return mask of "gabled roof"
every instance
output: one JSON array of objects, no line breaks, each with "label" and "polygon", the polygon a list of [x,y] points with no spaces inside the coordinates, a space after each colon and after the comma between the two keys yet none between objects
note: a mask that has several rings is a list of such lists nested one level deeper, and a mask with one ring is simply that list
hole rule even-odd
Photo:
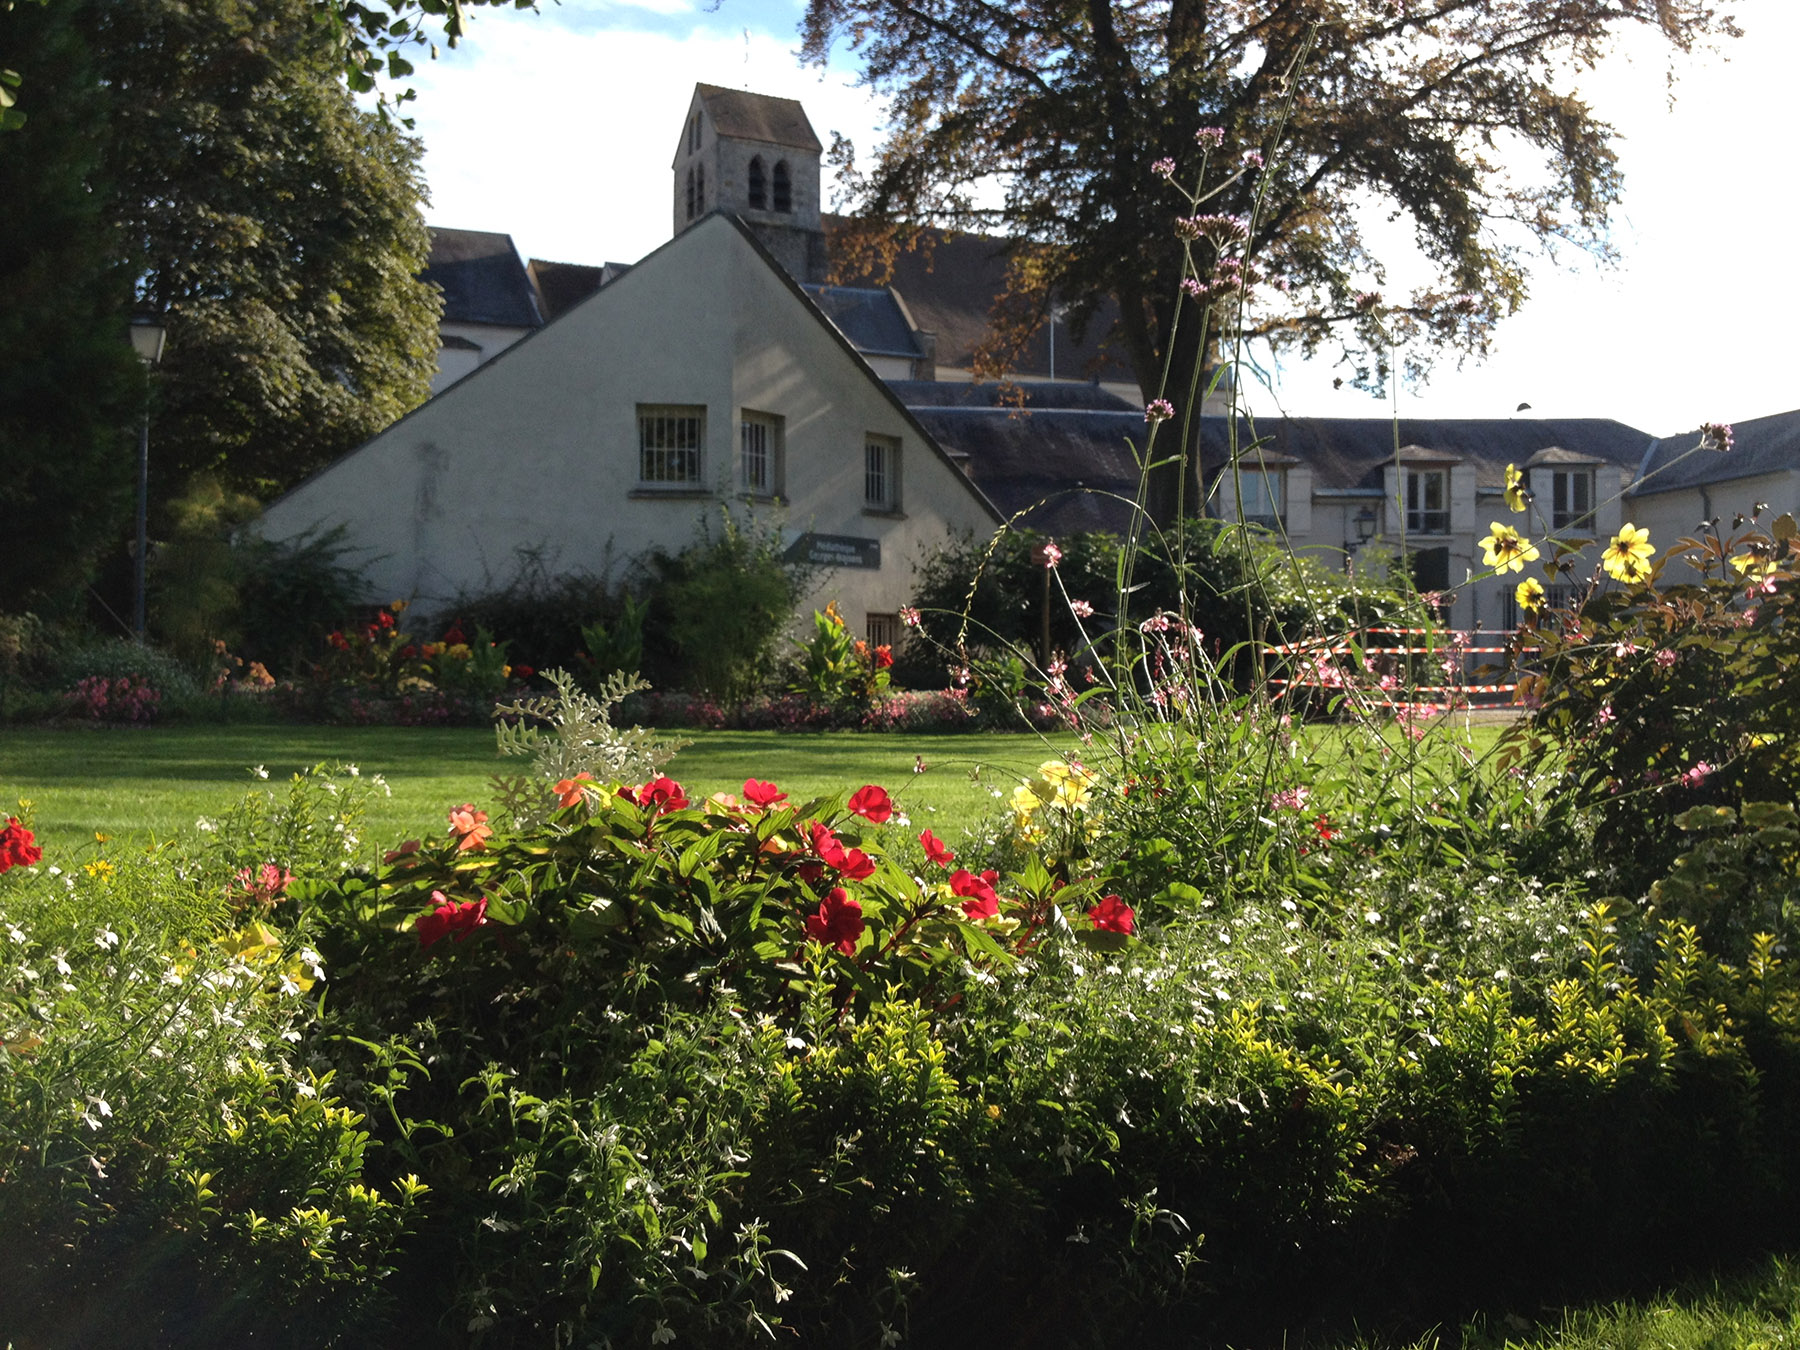
[{"label": "gabled roof", "polygon": [[1643,495],[1702,486],[1735,479],[1800,469],[1800,409],[1733,424],[1733,449],[1727,453],[1699,448],[1702,438],[1699,430],[1655,440],[1642,458],[1636,491]]},{"label": "gabled roof", "polygon": [[915,358],[923,355],[904,312],[892,293],[885,289],[841,287],[802,283],[802,290],[860,353]]},{"label": "gabled roof", "polygon": [[716,133],[721,136],[765,142],[818,154],[822,148],[800,101],[704,84],[696,84],[696,92]]},{"label": "gabled roof", "polygon": [[[938,365],[967,369],[974,351],[988,335],[992,303],[1004,288],[1006,269],[1005,240],[982,235],[933,230],[920,248],[902,252],[894,261],[892,277],[885,280],[866,273],[840,276],[845,283],[859,285],[890,284],[904,299],[919,329],[935,333]],[[1066,320],[1055,325],[1055,369],[1063,377],[1131,381],[1135,379],[1123,355],[1102,345],[1117,318],[1117,306],[1109,300],[1096,312],[1078,343]],[[1050,370],[1050,332],[1048,326],[1038,332],[1012,366],[1020,372],[1044,373]],[[824,223],[828,238],[845,223],[844,218],[827,216]]]},{"label": "gabled roof", "polygon": [[444,299],[442,321],[524,328],[537,328],[543,321],[531,282],[509,234],[430,227],[431,250],[420,280],[440,286]]},{"label": "gabled roof", "polygon": [[533,258],[528,265],[528,271],[537,291],[545,321],[553,320],[600,288],[606,279],[607,267],[549,261]]}]

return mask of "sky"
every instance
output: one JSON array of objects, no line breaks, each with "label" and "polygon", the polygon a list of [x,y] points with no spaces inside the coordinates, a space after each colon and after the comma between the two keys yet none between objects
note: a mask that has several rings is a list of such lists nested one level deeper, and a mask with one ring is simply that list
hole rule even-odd
[{"label": "sky", "polygon": [[[1317,416],[1377,416],[1503,417],[1529,402],[1532,417],[1611,417],[1655,435],[1672,435],[1708,421],[1738,422],[1800,407],[1800,100],[1793,63],[1800,46],[1800,4],[1792,0],[1722,0],[1746,34],[1715,52],[1683,56],[1645,34],[1623,46],[1579,85],[1596,112],[1616,127],[1625,194],[1613,213],[1611,267],[1570,249],[1532,262],[1531,300],[1501,326],[1485,363],[1442,361],[1427,383],[1379,398],[1333,383],[1331,361],[1284,361],[1249,398],[1255,411]],[[509,232],[523,257],[585,263],[632,262],[666,241],[673,230],[670,167],[694,83],[700,81],[800,99],[825,144],[839,131],[867,153],[879,142],[883,106],[856,83],[854,59],[840,51],[826,69],[801,66],[797,26],[804,6],[792,0],[574,0],[536,12],[475,8],[466,41],[420,67],[410,111],[424,146],[432,225]],[[1388,291],[1403,290],[1404,256],[1395,256]]]}]

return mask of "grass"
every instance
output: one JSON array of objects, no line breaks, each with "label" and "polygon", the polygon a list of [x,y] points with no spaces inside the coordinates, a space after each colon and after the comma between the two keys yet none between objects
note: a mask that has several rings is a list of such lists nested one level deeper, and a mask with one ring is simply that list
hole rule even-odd
[{"label": "grass", "polygon": [[1800,1345],[1800,1260],[1790,1255],[1769,1256],[1752,1268],[1687,1284],[1656,1297],[1562,1310],[1535,1325],[1515,1316],[1480,1320],[1448,1333],[1435,1333],[1418,1341],[1410,1350],[1793,1350]]},{"label": "grass", "polygon": [[[394,795],[376,800],[371,811],[372,841],[392,841],[442,828],[448,805],[492,799],[488,776],[525,762],[498,760],[491,731],[463,728],[240,726],[183,725],[151,728],[0,729],[0,817],[29,799],[39,837],[85,838],[98,831],[123,841],[190,830],[198,817],[219,814],[252,785],[251,766],[264,766],[274,782],[321,761],[348,762],[388,780]],[[1073,740],[1014,734],[948,735],[702,731],[683,733],[693,743],[680,752],[668,771],[691,790],[738,792],[748,776],[775,782],[797,799],[877,782],[887,787],[922,826],[959,827],[995,806],[995,797],[1046,758],[1065,752]]]}]

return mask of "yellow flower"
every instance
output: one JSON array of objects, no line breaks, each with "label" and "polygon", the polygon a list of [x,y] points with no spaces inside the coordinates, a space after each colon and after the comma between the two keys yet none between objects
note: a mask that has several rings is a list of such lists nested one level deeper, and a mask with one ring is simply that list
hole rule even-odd
[{"label": "yellow flower", "polygon": [[1517,514],[1526,511],[1531,495],[1524,485],[1524,475],[1515,465],[1509,464],[1506,470],[1505,497],[1508,508]]},{"label": "yellow flower", "polygon": [[1602,555],[1602,566],[1608,575],[1621,582],[1632,583],[1647,581],[1651,574],[1650,558],[1655,551],[1648,541],[1648,530],[1626,522]]},{"label": "yellow flower", "polygon": [[1033,813],[1041,804],[1040,799],[1029,784],[1022,784],[1013,791],[1011,802],[1012,809],[1021,819],[1021,823]]},{"label": "yellow flower", "polygon": [[1547,601],[1547,595],[1543,586],[1534,578],[1528,578],[1517,585],[1515,595],[1518,607],[1525,612],[1534,614],[1543,608]]},{"label": "yellow flower", "polygon": [[110,879],[115,874],[115,867],[109,862],[103,859],[86,864],[84,870],[89,877],[104,880]]},{"label": "yellow flower", "polygon": [[1491,522],[1491,534],[1479,541],[1484,551],[1483,564],[1499,572],[1522,571],[1525,563],[1541,557],[1538,548],[1520,535],[1514,528],[1499,522]]}]

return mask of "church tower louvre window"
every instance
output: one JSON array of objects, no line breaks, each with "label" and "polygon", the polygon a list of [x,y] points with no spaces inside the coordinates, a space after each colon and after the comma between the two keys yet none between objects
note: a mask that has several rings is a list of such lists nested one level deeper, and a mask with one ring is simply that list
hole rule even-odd
[{"label": "church tower louvre window", "polygon": [[695,215],[695,171],[693,166],[689,166],[686,177],[686,218],[691,221]]},{"label": "church tower louvre window", "polygon": [[706,200],[705,167],[704,163],[695,164],[695,206],[696,214],[702,215],[706,213]]},{"label": "church tower louvre window", "polygon": [[791,175],[786,160],[776,162],[773,174],[773,209],[778,213],[789,214],[793,211]]},{"label": "church tower louvre window", "polygon": [[748,168],[748,203],[751,208],[760,210],[767,209],[767,185],[765,168],[761,155],[751,157]]}]

